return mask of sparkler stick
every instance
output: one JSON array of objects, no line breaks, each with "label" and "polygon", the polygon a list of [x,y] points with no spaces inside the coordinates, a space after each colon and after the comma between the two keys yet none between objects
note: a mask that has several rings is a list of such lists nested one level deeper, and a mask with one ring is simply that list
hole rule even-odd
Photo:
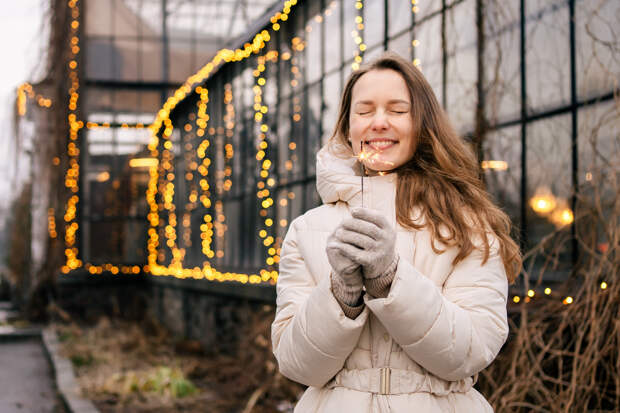
[{"label": "sparkler stick", "polygon": [[[377,160],[376,157],[383,151],[379,150],[372,150],[368,152],[364,152],[364,141],[363,138],[360,142],[360,152],[358,156],[353,156],[359,161],[362,168],[361,182],[362,198],[362,206],[363,208],[364,182],[364,177],[367,172],[366,167],[363,161],[368,160],[371,164]],[[381,162],[390,165],[394,165],[394,162],[385,161]],[[387,173],[384,171],[379,171],[378,174],[380,175],[384,175]]]},{"label": "sparkler stick", "polygon": [[363,140],[361,140],[360,143],[360,163],[362,168],[361,181],[362,201],[362,209],[364,206],[364,180],[365,170],[366,170],[365,166],[361,160],[364,153],[363,146]]}]

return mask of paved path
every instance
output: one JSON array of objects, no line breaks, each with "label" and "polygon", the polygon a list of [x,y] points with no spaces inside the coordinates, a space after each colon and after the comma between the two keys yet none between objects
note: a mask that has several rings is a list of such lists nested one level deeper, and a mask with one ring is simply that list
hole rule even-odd
[{"label": "paved path", "polygon": [[[4,325],[0,334],[0,413],[61,413],[65,411],[57,395],[51,367],[45,355],[40,337],[30,337],[26,335],[19,337],[19,329],[14,329],[13,334],[8,334],[11,327]],[[0,319],[6,320],[10,312],[6,305],[0,305]]]}]

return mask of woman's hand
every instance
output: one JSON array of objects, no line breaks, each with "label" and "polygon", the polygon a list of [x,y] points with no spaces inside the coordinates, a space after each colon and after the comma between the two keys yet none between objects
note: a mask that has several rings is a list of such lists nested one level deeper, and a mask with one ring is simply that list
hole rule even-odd
[{"label": "woman's hand", "polygon": [[348,306],[358,306],[362,292],[363,284],[363,280],[360,265],[343,253],[343,249],[346,245],[340,236],[342,232],[341,225],[328,237],[326,248],[326,253],[330,264],[333,270],[331,275],[332,283],[332,290],[337,299]]},{"label": "woman's hand", "polygon": [[362,271],[364,278],[371,279],[381,276],[388,270],[396,258],[395,246],[396,232],[384,216],[370,209],[364,208],[352,208],[352,218],[344,220],[335,233],[341,244],[339,251],[352,261],[362,266]]}]

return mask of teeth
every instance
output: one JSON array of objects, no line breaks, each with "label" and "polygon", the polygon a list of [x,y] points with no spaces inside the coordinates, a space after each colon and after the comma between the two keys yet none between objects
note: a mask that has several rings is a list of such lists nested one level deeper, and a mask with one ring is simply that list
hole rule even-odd
[{"label": "teeth", "polygon": [[376,147],[385,147],[390,146],[396,143],[396,142],[388,140],[383,140],[379,141],[367,142],[367,144]]}]

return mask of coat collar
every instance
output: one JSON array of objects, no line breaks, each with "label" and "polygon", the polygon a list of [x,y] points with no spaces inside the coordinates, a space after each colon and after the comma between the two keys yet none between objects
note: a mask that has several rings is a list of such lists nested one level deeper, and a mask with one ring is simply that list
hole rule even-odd
[{"label": "coat collar", "polygon": [[[324,204],[339,202],[345,202],[351,206],[362,206],[361,166],[354,156],[351,149],[341,144],[330,142],[318,152],[316,166],[317,176],[316,180],[317,190]],[[363,206],[383,212],[395,222],[395,201],[397,173],[391,173],[381,176],[364,177]]]}]

